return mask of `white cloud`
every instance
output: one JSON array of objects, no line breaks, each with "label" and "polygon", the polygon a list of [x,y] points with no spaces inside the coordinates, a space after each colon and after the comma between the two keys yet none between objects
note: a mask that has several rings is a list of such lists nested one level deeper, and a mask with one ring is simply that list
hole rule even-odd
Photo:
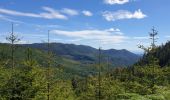
[{"label": "white cloud", "polygon": [[0,8],[0,13],[9,14],[9,15],[22,16],[35,17],[41,17],[39,15],[31,13],[25,13],[12,10],[4,9]]},{"label": "white cloud", "polygon": [[43,7],[42,9],[46,11],[47,12],[42,12],[38,14],[32,13],[21,12],[13,10],[4,9],[0,8],[0,13],[11,15],[18,16],[33,17],[38,18],[53,19],[67,19],[67,16],[64,15],[60,13],[54,9],[49,7]]},{"label": "white cloud", "polygon": [[24,41],[22,40],[20,41],[15,44],[29,44],[29,42],[28,41]]},{"label": "white cloud", "polygon": [[148,36],[140,36],[142,37],[139,36],[137,37],[133,37],[133,39],[140,40],[150,39],[149,38]]},{"label": "white cloud", "polygon": [[108,30],[108,31],[113,32],[120,32],[120,29],[116,28],[111,28],[109,29]]},{"label": "white cloud", "polygon": [[17,20],[15,20],[3,15],[0,15],[0,20],[8,21],[9,22],[20,23],[24,23],[24,22]]},{"label": "white cloud", "polygon": [[116,43],[120,43],[124,41],[126,38],[127,40],[127,37],[122,35],[117,35],[117,33],[116,32],[112,32],[108,31],[108,29],[104,30],[87,30],[75,31],[71,31],[55,30],[54,30],[50,32],[58,35],[65,36],[70,38],[74,38],[76,40],[83,40],[94,41],[92,42],[96,41],[100,41],[104,43],[114,43],[112,44]]},{"label": "white cloud", "polygon": [[107,29],[106,31],[114,33],[117,35],[123,35],[123,33],[119,30],[121,29],[115,28],[109,28],[111,29]]},{"label": "white cloud", "polygon": [[129,2],[129,0],[104,0],[105,3],[108,4],[112,5],[115,4],[124,4]]},{"label": "white cloud", "polygon": [[50,28],[58,28],[62,26],[55,24],[48,24],[44,25],[34,24],[32,25],[39,29]]},{"label": "white cloud", "polygon": [[73,15],[78,15],[79,14],[78,11],[72,9],[66,8],[64,8],[60,11],[68,15],[75,16]]},{"label": "white cloud", "polygon": [[108,21],[112,21],[126,19],[141,19],[147,17],[147,15],[146,15],[139,9],[133,13],[125,10],[120,10],[116,12],[107,11],[103,12],[103,17]]},{"label": "white cloud", "polygon": [[165,36],[165,38],[170,38],[169,34],[168,36]]},{"label": "white cloud", "polygon": [[82,13],[86,16],[93,16],[92,12],[85,10],[83,10]]},{"label": "white cloud", "polygon": [[64,15],[60,13],[56,10],[52,8],[48,7],[44,7],[42,8],[48,12],[46,12],[40,13],[39,16],[43,18],[52,19],[66,19],[68,18]]},{"label": "white cloud", "polygon": [[83,39],[72,39],[67,41],[74,42],[78,42],[82,40]]}]

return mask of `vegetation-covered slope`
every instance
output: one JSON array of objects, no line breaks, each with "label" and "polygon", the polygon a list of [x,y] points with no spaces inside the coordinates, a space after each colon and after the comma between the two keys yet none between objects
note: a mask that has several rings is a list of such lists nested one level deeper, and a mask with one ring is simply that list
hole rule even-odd
[{"label": "vegetation-covered slope", "polygon": [[[80,61],[82,63],[94,63],[96,60],[98,52],[98,50],[94,48],[88,46],[80,45],[69,44],[55,43],[51,43],[51,51],[55,54],[59,56],[65,57],[73,60]],[[132,65],[136,62],[137,62],[140,57],[139,56],[128,51],[123,49],[124,50],[119,50],[111,49],[109,50],[102,50],[103,60],[107,61],[106,60],[106,58],[110,57],[110,63],[115,66],[127,66]],[[41,44],[35,43],[37,44],[26,44],[22,46],[25,46],[35,48],[43,50],[47,50],[47,48],[46,44],[42,43]]]},{"label": "vegetation-covered slope", "polygon": [[[82,64],[81,62],[70,59],[64,57],[53,55],[52,59],[53,64],[53,68],[54,67],[58,68],[64,71],[62,74],[62,77],[65,78],[73,77],[75,75],[83,76],[88,74],[93,73],[95,72],[94,68],[91,67],[87,64]],[[47,65],[47,55],[48,57],[47,51],[40,50],[33,48],[29,48],[31,52],[31,55],[32,59],[36,60],[36,61],[39,65],[43,67]],[[15,63],[19,65],[20,65],[24,64],[22,62],[27,59],[28,52],[27,54],[28,48],[26,47],[24,47],[20,45],[17,45],[15,49]],[[0,44],[0,58],[1,60],[10,62],[11,56],[11,49],[9,44]]]},{"label": "vegetation-covered slope", "polygon": [[[148,63],[141,65],[140,64],[129,67],[117,67],[119,68],[109,67],[110,63],[106,66],[101,56],[103,55],[98,55],[101,59],[97,59],[98,63],[88,66],[76,61],[64,58],[60,56],[55,56],[49,59],[47,56],[49,56],[48,52],[35,49],[29,49],[25,47],[19,45],[15,47],[14,58],[14,67],[12,67],[11,58],[11,49],[9,44],[1,44],[0,47],[0,99],[5,100],[25,100],[29,99],[36,100],[47,100],[49,96],[50,100],[104,100],[170,100],[170,66],[161,67],[158,63],[154,63],[160,60],[155,59],[147,58]],[[101,53],[105,53],[102,50]],[[147,60],[144,57],[143,60]],[[50,67],[48,64],[50,61]],[[155,58],[154,56],[151,57]],[[107,68],[107,70],[104,69]]]}]

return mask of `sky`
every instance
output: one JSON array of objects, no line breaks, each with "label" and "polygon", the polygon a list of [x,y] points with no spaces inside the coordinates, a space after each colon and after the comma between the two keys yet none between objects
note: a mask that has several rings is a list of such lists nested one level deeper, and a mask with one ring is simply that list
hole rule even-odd
[{"label": "sky", "polygon": [[170,12],[169,14],[170,6],[170,0],[0,0],[0,42],[7,42],[6,37],[10,35],[11,31],[11,23],[14,22],[14,32],[21,40],[19,43],[23,44],[28,43],[41,43],[47,40],[48,29],[50,32],[50,41],[60,43],[69,43],[80,45],[86,45],[91,46],[95,48],[102,47],[102,49],[126,49],[133,52],[138,53],[143,52],[137,47],[138,43],[147,47],[151,41],[148,36],[154,26],[158,32],[158,36],[157,45],[167,42],[170,38],[170,30],[169,26],[170,22]]}]

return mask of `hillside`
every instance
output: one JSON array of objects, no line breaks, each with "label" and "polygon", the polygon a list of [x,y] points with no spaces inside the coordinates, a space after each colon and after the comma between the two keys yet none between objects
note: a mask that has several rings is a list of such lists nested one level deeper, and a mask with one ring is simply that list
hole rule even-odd
[{"label": "hillside", "polygon": [[[73,75],[84,76],[96,73],[96,69],[94,65],[95,61],[97,61],[96,57],[98,53],[98,50],[94,48],[87,46],[70,44],[52,43],[51,46],[51,50],[54,54],[53,55],[53,62],[54,62],[53,66],[57,68],[62,69],[64,73],[63,73],[60,75],[64,78],[67,78],[75,76]],[[46,66],[47,64],[47,45],[45,44],[25,44],[23,45],[17,45],[15,52],[16,63],[17,63],[20,65],[22,65],[22,63],[20,63],[27,59],[27,48],[29,47],[33,48],[31,49],[32,53],[32,59],[36,60],[37,62],[40,66]],[[102,57],[103,63],[107,63],[106,62],[108,54],[110,58],[110,62],[113,64],[109,66],[111,67],[116,66],[121,66],[130,65],[137,61],[138,57],[138,56],[126,50],[118,50],[112,49],[110,50],[102,50]],[[6,60],[10,59],[10,48],[9,44],[0,44],[0,55],[2,60]],[[128,58],[129,56],[131,59],[130,61]]]},{"label": "hillside", "polygon": [[[97,61],[98,49],[93,48],[89,46],[81,45],[68,44],[56,43],[51,43],[50,46],[51,46],[51,50],[55,55],[64,57],[65,58],[71,59],[77,61],[87,64],[88,63],[95,63],[93,62]],[[109,49],[111,50],[101,50],[103,58],[102,56],[103,61],[106,61],[106,58],[110,57],[110,61],[113,66],[128,66],[133,64],[138,61],[138,59],[141,57],[137,55],[126,50],[125,49],[121,50]],[[23,44],[22,46],[34,48],[47,51],[47,47],[45,43],[36,43],[34,44]]]},{"label": "hillside", "polygon": [[[52,67],[51,66],[48,72],[47,67],[47,52],[45,51],[34,48],[31,49],[32,53],[30,58],[37,62],[37,63],[32,66],[28,64],[23,64],[27,59],[27,52],[28,48],[20,45],[16,45],[14,56],[15,65],[14,70],[11,66],[10,57],[10,44],[0,44],[0,78],[1,76],[0,85],[0,98],[4,100],[8,100],[9,98],[13,100],[18,100],[18,98],[22,98],[19,100],[25,100],[25,98],[40,100],[46,100],[48,81],[50,84],[50,97],[53,100],[96,100],[96,94],[98,90],[98,85],[101,84],[101,100],[169,100],[170,96],[170,90],[169,92],[170,86],[170,77],[169,79],[170,71],[170,67],[164,67],[162,68],[158,66],[139,66],[123,67],[115,68],[106,71],[102,70],[100,75],[94,73],[98,73],[97,66],[84,64],[78,61],[72,60],[65,57],[53,55],[52,60],[54,63]],[[129,51],[124,50],[120,51],[116,50],[103,50],[102,53],[104,54],[108,54],[112,55],[112,52],[119,52],[119,55],[113,55],[116,56],[120,56],[127,57],[123,55]],[[16,91],[16,89],[20,92],[11,93],[11,91]],[[6,66],[3,62],[9,60]],[[47,74],[49,71],[51,75],[47,76]],[[12,85],[11,82],[16,82]],[[98,80],[100,77],[101,81]],[[154,72],[152,71],[154,67]]]},{"label": "hillside", "polygon": [[[59,56],[57,56],[53,55],[52,59],[53,65],[53,67],[57,68],[61,70],[62,70],[62,72],[60,76],[60,78],[69,78],[74,76],[75,75],[81,76],[88,75],[90,73],[92,73],[93,69],[90,65],[84,64],[82,64],[78,61],[77,61],[70,59]],[[32,52],[31,57],[34,60],[38,63],[40,67],[44,67],[47,66],[47,57],[48,55],[46,51],[39,50],[34,48],[32,48],[31,51]],[[15,49],[15,64],[16,62],[18,67],[19,66],[23,65],[23,63],[27,58],[27,47],[24,47],[20,45],[17,45]],[[8,44],[0,44],[0,61],[6,61],[10,60],[10,54],[11,50],[10,49],[10,45]]]}]

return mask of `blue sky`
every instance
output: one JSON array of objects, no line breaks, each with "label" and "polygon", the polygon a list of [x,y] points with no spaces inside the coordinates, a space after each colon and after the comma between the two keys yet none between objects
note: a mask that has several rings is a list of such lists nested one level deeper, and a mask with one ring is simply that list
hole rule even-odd
[{"label": "blue sky", "polygon": [[112,49],[110,48],[119,49],[125,49],[129,50],[133,52],[141,52],[142,50],[138,49],[137,46],[139,44],[148,45],[150,41],[148,38],[148,33],[154,25],[159,34],[158,44],[166,43],[170,38],[170,31],[169,27],[170,19],[170,12],[169,14],[170,6],[170,0],[0,0],[0,42],[6,42],[5,37],[9,35],[11,31],[11,22],[14,22],[14,30],[17,35],[23,39],[19,43],[39,43],[47,40],[47,31],[50,30],[50,37],[52,42],[70,43],[88,45],[97,48],[100,46],[104,49]]}]

